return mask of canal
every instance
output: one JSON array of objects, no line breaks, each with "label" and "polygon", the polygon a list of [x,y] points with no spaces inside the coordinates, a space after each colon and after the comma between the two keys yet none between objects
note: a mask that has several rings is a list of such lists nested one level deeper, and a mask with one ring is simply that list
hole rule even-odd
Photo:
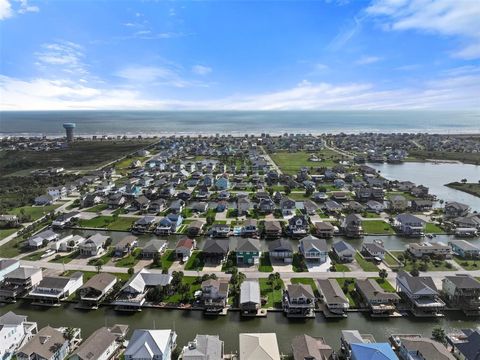
[{"label": "canal", "polygon": [[372,319],[366,314],[352,312],[345,319],[325,319],[322,314],[317,314],[316,319],[300,320],[287,319],[282,313],[277,312],[268,314],[266,318],[245,319],[240,317],[239,312],[229,312],[227,316],[213,317],[204,315],[199,311],[154,309],[146,309],[138,313],[119,313],[108,307],[103,307],[95,311],[83,311],[75,309],[73,304],[69,304],[56,308],[43,308],[33,307],[26,302],[17,303],[0,307],[0,314],[10,311],[28,316],[28,320],[38,322],[39,328],[47,325],[81,327],[84,339],[99,327],[117,323],[128,324],[130,329],[141,328],[155,328],[159,329],[174,328],[178,334],[178,345],[182,346],[194,338],[196,334],[218,334],[225,343],[225,350],[231,352],[238,349],[238,334],[245,332],[276,332],[280,349],[284,353],[290,352],[290,345],[293,337],[304,333],[313,336],[322,336],[333,348],[339,348],[340,336],[340,331],[344,329],[357,329],[362,333],[371,333],[378,342],[386,341],[388,336],[393,333],[417,333],[426,336],[431,336],[432,329],[436,326],[442,326],[447,331],[452,329],[480,327],[478,319],[469,319],[457,312],[449,312],[446,317],[435,319],[402,318],[382,319]]}]

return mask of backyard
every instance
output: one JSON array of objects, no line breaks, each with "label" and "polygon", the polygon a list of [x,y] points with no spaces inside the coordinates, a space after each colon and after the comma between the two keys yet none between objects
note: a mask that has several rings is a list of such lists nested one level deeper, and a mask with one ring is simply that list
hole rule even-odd
[{"label": "backyard", "polygon": [[368,261],[357,251],[355,255],[355,260],[357,263],[362,269],[363,270],[367,272],[376,272],[378,271],[378,267],[373,263],[369,261]]},{"label": "backyard", "polygon": [[382,220],[364,220],[366,221],[362,221],[362,226],[365,233],[370,234],[394,234],[395,232],[391,225],[386,222]]},{"label": "backyard", "polygon": [[284,285],[281,279],[276,281],[277,282],[272,285],[267,278],[260,278],[259,280],[261,296],[263,297],[267,297],[267,303],[261,307],[268,308],[277,308],[281,307],[283,291]]}]

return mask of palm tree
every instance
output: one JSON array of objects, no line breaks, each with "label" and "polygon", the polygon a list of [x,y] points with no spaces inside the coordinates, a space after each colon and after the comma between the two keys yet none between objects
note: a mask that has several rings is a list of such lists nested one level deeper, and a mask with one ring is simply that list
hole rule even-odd
[{"label": "palm tree", "polygon": [[380,269],[379,274],[379,276],[382,280],[383,281],[388,277],[388,273],[386,269]]}]

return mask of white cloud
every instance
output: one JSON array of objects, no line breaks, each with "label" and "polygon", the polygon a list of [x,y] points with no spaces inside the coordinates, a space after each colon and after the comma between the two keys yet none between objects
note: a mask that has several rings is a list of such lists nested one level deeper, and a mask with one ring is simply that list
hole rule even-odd
[{"label": "white cloud", "polygon": [[209,67],[201,65],[194,65],[192,68],[192,72],[198,75],[206,75],[212,72],[212,69]]},{"label": "white cloud", "polygon": [[181,67],[172,65],[168,66],[164,65],[165,66],[128,66],[117,71],[115,75],[129,81],[132,85],[139,84],[167,85],[179,88],[196,87],[204,87],[208,85],[198,81],[193,81],[183,78],[181,74],[182,70]]},{"label": "white cloud", "polygon": [[[86,82],[66,80],[56,80],[37,78],[29,80],[21,80],[0,75],[0,91],[3,95],[1,106],[1,110],[51,110],[74,109],[154,109],[251,110],[306,110],[329,109],[358,110],[411,109],[479,109],[478,96],[480,92],[480,74],[479,67],[452,68],[436,80],[420,83],[415,87],[401,87],[385,89],[369,83],[351,83],[335,84],[323,82],[315,83],[304,80],[291,88],[265,93],[241,94],[222,98],[201,100],[169,99],[154,95],[150,88],[144,89],[140,86],[129,83],[113,87],[105,84],[94,86]],[[167,71],[155,67],[151,68],[132,68],[122,73],[126,79],[137,79],[164,78],[172,75]]]},{"label": "white cloud", "polygon": [[0,0],[0,20],[3,20],[13,16],[13,13],[10,2],[7,0]]},{"label": "white cloud", "polygon": [[372,64],[378,62],[382,60],[382,58],[375,56],[363,56],[355,62],[358,65],[365,65]]},{"label": "white cloud", "polygon": [[20,7],[18,11],[21,15],[22,14],[29,12],[39,12],[39,8],[38,6],[30,5],[28,2],[28,0],[19,0],[20,4]]},{"label": "white cloud", "polygon": [[82,75],[88,73],[86,66],[83,61],[84,55],[84,51],[83,47],[75,43],[67,41],[59,41],[59,42],[44,44],[42,46],[42,50],[36,53],[37,63],[42,69],[53,69],[57,72],[60,69],[68,73]]},{"label": "white cloud", "polygon": [[473,59],[480,58],[480,1],[476,0],[376,0],[365,10],[370,15],[383,17],[386,22],[385,27],[392,30],[418,30],[446,36],[458,36],[463,43],[463,48],[457,50],[452,53],[453,56],[466,59]]}]

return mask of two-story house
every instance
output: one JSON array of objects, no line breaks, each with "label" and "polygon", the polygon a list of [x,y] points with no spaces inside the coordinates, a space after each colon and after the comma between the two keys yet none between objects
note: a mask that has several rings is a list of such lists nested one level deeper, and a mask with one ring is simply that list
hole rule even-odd
[{"label": "two-story house", "polygon": [[449,307],[454,308],[460,308],[466,315],[480,315],[480,282],[470,275],[468,274],[460,274],[452,276],[446,276],[442,282],[442,293]]},{"label": "two-story house", "polygon": [[328,251],[327,244],[325,239],[319,239],[313,236],[309,235],[301,239],[299,243],[299,251],[303,256],[307,263],[316,264],[321,264],[326,262],[328,258]]},{"label": "two-story house", "polygon": [[315,301],[315,296],[312,288],[310,285],[302,284],[289,284],[286,290],[284,290],[282,300],[282,306],[284,311],[288,317],[314,317]]}]

